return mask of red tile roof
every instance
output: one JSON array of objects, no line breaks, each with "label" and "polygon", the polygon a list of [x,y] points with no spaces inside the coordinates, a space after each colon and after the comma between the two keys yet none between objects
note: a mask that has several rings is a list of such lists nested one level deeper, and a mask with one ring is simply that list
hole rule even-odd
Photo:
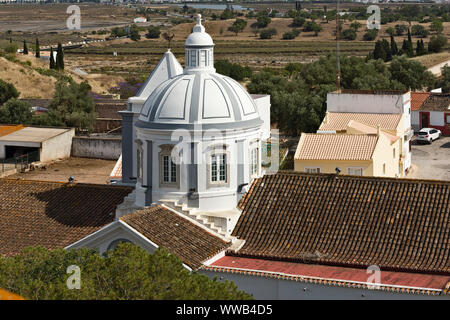
[{"label": "red tile roof", "polygon": [[[367,283],[369,275],[365,269],[350,268],[342,267],[298,263],[231,256],[226,256],[219,259],[208,266],[204,266],[202,269],[222,272],[239,273],[268,277],[279,278],[284,278],[297,281],[313,283],[319,281],[323,284],[331,285],[350,286],[356,286],[367,289],[367,285],[373,285],[373,283]],[[380,276],[381,276],[379,289],[394,291],[400,290],[412,293],[440,294],[445,288],[447,284],[450,280],[450,276],[398,272],[394,272],[381,270]]]},{"label": "red tile roof", "polygon": [[193,269],[198,269],[204,261],[224,250],[231,244],[226,242],[202,228],[189,221],[190,220],[160,205],[143,209],[122,217],[121,220],[136,230],[151,241],[162,247],[166,248],[170,252],[176,255],[185,263]]},{"label": "red tile roof", "polygon": [[412,111],[416,111],[420,109],[420,108],[424,102],[428,97],[431,94],[428,92],[411,92],[411,109]]},{"label": "red tile roof", "polygon": [[433,93],[426,99],[420,108],[420,110],[429,111],[441,111],[450,112],[450,93],[439,94],[437,93]]},{"label": "red tile roof", "polygon": [[241,256],[308,263],[365,268],[370,265],[377,265],[384,270],[430,273],[450,275],[450,182],[349,176],[337,176],[333,174],[310,174],[291,172],[280,172],[274,175],[268,175],[255,180],[239,204],[242,213],[232,234],[245,241],[245,245],[235,254]]},{"label": "red tile roof", "polygon": [[50,249],[65,247],[81,239],[113,221],[116,206],[123,202],[124,197],[133,190],[129,187],[87,184],[47,182],[4,179],[0,179],[0,255],[7,255],[19,253],[23,248],[30,246],[43,246]]}]

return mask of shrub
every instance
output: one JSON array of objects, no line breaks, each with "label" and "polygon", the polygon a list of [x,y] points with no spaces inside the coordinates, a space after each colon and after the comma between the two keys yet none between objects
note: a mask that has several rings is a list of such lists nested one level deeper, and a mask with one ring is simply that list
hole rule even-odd
[{"label": "shrub", "polygon": [[272,28],[268,29],[265,29],[260,32],[260,38],[263,39],[271,39],[272,37],[273,36],[277,34],[277,33],[276,29]]},{"label": "shrub", "polygon": [[304,17],[299,16],[295,16],[293,19],[292,25],[295,27],[302,27],[304,24],[306,20]]},{"label": "shrub", "polygon": [[257,18],[257,22],[256,23],[258,28],[263,28],[267,27],[270,23],[271,21],[270,17],[269,17],[265,15],[262,15]]},{"label": "shrub", "polygon": [[355,29],[351,28],[343,31],[342,34],[343,38],[347,40],[355,40],[357,36]]},{"label": "shrub", "polygon": [[156,39],[160,37],[161,32],[159,28],[155,26],[150,26],[146,35],[147,38]]},{"label": "shrub", "polygon": [[429,32],[426,30],[424,26],[420,25],[413,25],[411,29],[411,33],[412,35],[424,38],[428,36]]},{"label": "shrub", "polygon": [[370,41],[375,40],[378,34],[378,30],[376,29],[369,29],[363,36],[363,40],[366,41]]},{"label": "shrub", "polygon": [[428,44],[428,51],[437,53],[441,51],[446,45],[448,41],[446,37],[442,35],[438,35],[436,36],[432,36],[429,43]]}]

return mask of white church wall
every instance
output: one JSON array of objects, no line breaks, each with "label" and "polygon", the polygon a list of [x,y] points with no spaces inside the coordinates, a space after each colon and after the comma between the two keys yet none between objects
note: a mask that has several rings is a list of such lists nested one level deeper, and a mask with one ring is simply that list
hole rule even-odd
[{"label": "white church wall", "polygon": [[450,296],[433,296],[418,294],[407,294],[395,293],[382,290],[370,289],[363,289],[333,286],[331,285],[313,284],[304,282],[290,280],[276,279],[270,277],[252,276],[241,274],[200,270],[200,272],[212,278],[216,277],[221,281],[227,280],[232,281],[236,284],[238,288],[252,295],[255,299],[262,300],[332,300],[375,300],[379,299],[400,300],[449,300]]},{"label": "white church wall", "polygon": [[266,140],[271,137],[270,136],[271,123],[270,116],[270,110],[271,106],[270,101],[270,95],[252,95],[252,97],[256,105],[259,114],[264,123],[262,127],[262,140]]}]

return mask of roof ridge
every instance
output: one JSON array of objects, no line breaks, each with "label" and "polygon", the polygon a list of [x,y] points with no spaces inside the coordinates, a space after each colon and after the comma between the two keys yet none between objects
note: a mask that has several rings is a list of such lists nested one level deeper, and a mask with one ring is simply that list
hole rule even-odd
[{"label": "roof ridge", "polygon": [[[386,177],[364,176],[360,176],[341,174],[338,175],[334,173],[310,173],[294,171],[286,170],[279,170],[276,174],[287,175],[313,176],[321,177],[320,176],[324,177],[347,178],[358,180],[384,180],[396,182],[405,182],[422,183],[426,182],[433,183],[447,184],[450,185],[450,181],[446,180],[428,179],[420,179],[398,178]],[[255,179],[263,179],[264,177],[260,178]]]},{"label": "roof ridge", "polygon": [[75,182],[53,181],[38,180],[26,179],[22,179],[4,178],[0,178],[0,181],[6,181],[20,183],[29,183],[50,184],[56,184],[72,186],[81,186],[98,187],[103,188],[108,187],[106,188],[128,189],[132,189],[132,187],[123,185],[100,184],[96,183],[87,183]]}]

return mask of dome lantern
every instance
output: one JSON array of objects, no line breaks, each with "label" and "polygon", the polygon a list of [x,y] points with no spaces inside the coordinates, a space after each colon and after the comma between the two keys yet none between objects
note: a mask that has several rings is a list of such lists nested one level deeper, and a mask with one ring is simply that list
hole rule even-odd
[{"label": "dome lantern", "polygon": [[205,32],[205,27],[201,23],[201,16],[202,15],[198,14],[197,19],[197,24],[194,26],[193,31],[187,38],[185,44],[185,68],[184,73],[187,74],[194,72],[215,72],[214,66],[213,51],[214,44],[212,39],[210,35]]}]

